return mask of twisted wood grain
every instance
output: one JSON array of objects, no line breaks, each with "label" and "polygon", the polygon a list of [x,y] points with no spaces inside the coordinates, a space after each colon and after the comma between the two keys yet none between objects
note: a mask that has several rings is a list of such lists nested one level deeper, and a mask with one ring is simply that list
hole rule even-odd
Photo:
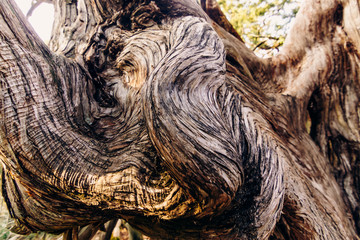
[{"label": "twisted wood grain", "polygon": [[[59,232],[90,224],[96,226],[110,219],[124,218],[135,227],[154,238],[215,239],[266,239],[270,238],[351,239],[356,237],[353,219],[350,215],[358,205],[352,186],[341,186],[350,178],[335,178],[327,157],[319,143],[325,136],[315,130],[323,125],[314,123],[312,133],[305,132],[304,120],[308,113],[307,102],[317,103],[316,86],[326,86],[329,80],[355,79],[357,67],[345,64],[327,68],[326,59],[358,59],[355,50],[346,55],[344,41],[356,45],[356,32],[346,35],[343,31],[355,30],[345,21],[343,29],[339,5],[321,4],[319,21],[310,22],[303,29],[308,33],[294,49],[287,45],[282,54],[271,59],[259,59],[247,49],[241,41],[219,26],[220,20],[212,21],[195,1],[140,0],[136,1],[55,1],[57,21],[54,28],[49,50],[36,36],[10,0],[5,0],[0,3],[0,140],[1,160],[4,166],[2,190],[11,214],[16,220],[15,230],[21,233],[40,230]],[[346,148],[350,141],[355,147],[357,139],[351,134],[334,134],[330,141]],[[335,27],[324,28],[329,34],[311,35],[313,27],[321,20],[334,21]],[[346,133],[348,129],[338,121],[329,128],[330,132]],[[344,110],[352,127],[358,120],[350,110]],[[348,158],[357,152],[357,147],[343,162],[340,158],[333,158],[341,163],[337,169],[341,172]],[[202,1],[206,11],[213,1]],[[356,98],[349,98],[350,105],[356,104]],[[297,91],[299,84],[307,87]],[[312,4],[304,3],[305,9]]]}]

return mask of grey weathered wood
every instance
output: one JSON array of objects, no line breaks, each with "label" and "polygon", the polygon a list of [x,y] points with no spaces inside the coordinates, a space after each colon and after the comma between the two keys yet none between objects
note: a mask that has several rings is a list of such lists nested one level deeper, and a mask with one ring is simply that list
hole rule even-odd
[{"label": "grey weathered wood", "polygon": [[248,50],[233,30],[214,1],[176,0],[99,1],[95,0],[55,1],[55,23],[49,48],[42,43],[11,0],[2,0],[0,4],[0,110],[0,156],[4,166],[2,190],[10,212],[17,224],[13,229],[21,233],[35,231],[62,232],[77,235],[78,226],[97,225],[112,219],[122,218],[144,233],[154,238],[217,239],[355,239],[360,228],[359,221],[359,87],[360,9],[357,0],[304,2],[282,51],[274,58],[260,59]]}]

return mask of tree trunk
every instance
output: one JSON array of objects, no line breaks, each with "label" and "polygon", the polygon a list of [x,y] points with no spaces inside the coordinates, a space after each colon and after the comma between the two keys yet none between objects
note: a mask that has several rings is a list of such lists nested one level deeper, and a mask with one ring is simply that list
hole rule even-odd
[{"label": "tree trunk", "polygon": [[95,226],[112,219],[122,218],[153,239],[356,239],[360,230],[359,216],[360,90],[360,6],[357,0],[338,0],[304,1],[281,52],[273,58],[263,59],[256,57],[244,44],[228,22],[214,0],[153,0],[116,1],[112,0],[55,0],[55,22],[49,48],[39,39],[11,0],[1,0],[0,5],[0,141],[0,157],[4,166],[2,191],[11,215],[17,223],[13,230],[24,234],[35,231],[76,233],[78,227],[90,224]]}]

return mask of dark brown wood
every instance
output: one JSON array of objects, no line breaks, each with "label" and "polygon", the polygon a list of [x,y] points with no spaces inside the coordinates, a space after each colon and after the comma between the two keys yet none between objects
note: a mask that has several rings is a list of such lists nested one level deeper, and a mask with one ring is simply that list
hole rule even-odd
[{"label": "dark brown wood", "polygon": [[123,1],[107,0],[54,1],[56,19],[49,48],[42,43],[11,0],[2,0],[0,4],[0,157],[4,167],[2,191],[11,215],[16,224],[13,230],[23,234],[33,231],[63,232],[83,238],[93,236],[94,231],[89,227],[77,233],[78,229],[89,224],[95,229],[109,220],[123,218],[138,230],[156,239],[357,239],[359,230],[359,106],[359,88],[360,8],[357,0],[305,1],[281,52],[272,58],[262,60],[252,53],[232,30],[214,1],[146,0]]},{"label": "dark brown wood", "polygon": [[202,8],[213,21],[220,26],[225,30],[230,33],[237,38],[242,41],[242,40],[239,34],[234,28],[228,20],[225,15],[222,11],[219,5],[216,1],[217,0],[200,0],[201,6]]}]

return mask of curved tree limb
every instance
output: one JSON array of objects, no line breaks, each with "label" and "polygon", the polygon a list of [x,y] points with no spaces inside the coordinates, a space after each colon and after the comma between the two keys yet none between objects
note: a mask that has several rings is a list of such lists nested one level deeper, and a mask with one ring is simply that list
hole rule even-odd
[{"label": "curved tree limb", "polygon": [[[336,98],[340,96],[351,106],[357,105],[359,97],[350,89],[358,87],[358,34],[349,18],[359,20],[354,1],[305,3],[288,41],[280,55],[270,59],[259,59],[214,16],[212,21],[195,1],[97,1],[55,2],[57,20],[50,46],[57,55],[47,49],[23,20],[11,0],[0,2],[1,138],[1,160],[6,165],[3,180],[3,193],[12,216],[17,219],[23,233],[36,230],[63,231],[88,224],[123,218],[147,234],[159,238],[207,239],[211,238],[262,239],[272,237],[295,239],[356,239],[354,221],[359,198],[354,187],[358,179],[351,176],[334,177],[334,169],[341,174],[358,151],[358,128],[350,131],[351,126],[358,126],[359,119]],[[323,97],[329,104],[320,107],[321,121],[315,122],[314,111],[308,103],[320,104]],[[350,155],[340,156],[338,150],[330,147],[336,142],[342,149],[351,147]],[[311,133],[307,132],[304,121],[309,114],[312,120]],[[201,4],[210,16],[211,1]],[[338,114],[340,106],[341,115],[349,116],[346,124]],[[355,159],[349,168],[358,167]],[[295,38],[300,30],[306,34]],[[310,21],[300,24],[306,16]],[[334,154],[337,161],[329,161]],[[322,32],[315,30],[322,25]]]},{"label": "curved tree limb", "polygon": [[[2,35],[2,70],[11,69],[12,71],[3,76],[3,91],[2,106],[15,105],[3,111],[4,120],[2,146],[7,169],[13,169],[5,175],[4,192],[6,198],[14,200],[7,202],[12,211],[12,216],[17,216],[20,222],[32,230],[46,230],[56,231],[67,228],[76,222],[80,225],[108,218],[105,212],[97,217],[90,217],[99,211],[98,206],[105,203],[105,199],[114,199],[114,205],[103,206],[104,210],[114,208],[124,211],[133,211],[138,208],[143,210],[147,208],[150,215],[156,211],[163,211],[170,207],[169,202],[176,200],[177,205],[182,192],[163,170],[154,170],[162,166],[158,163],[145,134],[145,127],[138,115],[141,111],[122,112],[122,106],[105,106],[109,103],[106,97],[97,95],[95,88],[96,83],[83,68],[74,62],[51,54],[41,42],[30,34],[23,37],[20,43],[13,36]],[[12,87],[13,81],[20,76],[24,84]],[[34,205],[47,206],[33,212],[28,210]],[[127,210],[120,208],[121,202],[125,205],[134,202]],[[1,33],[9,33],[8,29],[17,29],[8,25],[3,25],[6,29]],[[2,10],[12,5],[6,2],[2,4]],[[18,118],[14,117],[20,109],[24,113]],[[136,198],[139,191],[143,193],[144,199]],[[135,151],[134,147],[142,149],[140,153],[130,154]],[[42,217],[52,212],[59,212],[59,214]],[[131,110],[136,99],[128,103]],[[85,206],[84,212],[74,213]],[[39,44],[40,48],[31,49],[35,44]],[[26,27],[26,23],[19,21],[19,25]],[[148,176],[141,177],[149,171],[153,173]],[[53,203],[54,199],[59,199],[59,205]],[[114,137],[111,131],[115,130],[118,135]],[[38,53],[41,48],[46,54]],[[34,162],[29,162],[25,159],[34,159]],[[11,16],[22,21],[19,16]],[[82,219],[92,219],[82,223]],[[128,136],[134,136],[134,142]],[[145,162],[137,165],[136,161]],[[128,193],[134,191],[134,196]],[[109,181],[118,183],[113,185]],[[119,193],[114,196],[114,191]],[[123,171],[124,175],[118,173]],[[137,173],[146,170],[141,174]],[[118,127],[113,128],[118,123]]]}]

